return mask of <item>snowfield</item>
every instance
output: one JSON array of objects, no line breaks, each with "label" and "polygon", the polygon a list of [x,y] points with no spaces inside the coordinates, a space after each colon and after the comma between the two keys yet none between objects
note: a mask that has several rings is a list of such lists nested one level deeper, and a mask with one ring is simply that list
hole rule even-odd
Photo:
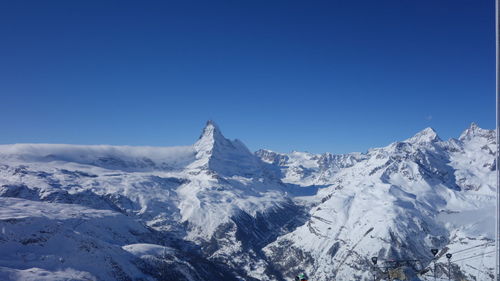
[{"label": "snowfield", "polygon": [[[225,139],[217,125],[209,120],[197,142],[193,146],[172,147],[89,146],[54,144],[24,144],[0,145],[0,280],[292,280],[298,272],[306,272],[312,280],[389,280],[387,274],[403,274],[407,280],[433,280],[434,273],[443,280],[471,280],[493,280],[494,264],[495,167],[495,131],[482,129],[473,123],[458,139],[441,140],[433,129],[428,128],[407,139],[361,153],[339,155],[296,152],[286,154],[263,149],[252,154],[241,141]],[[380,268],[374,268],[370,257],[378,257]],[[439,249],[434,270],[432,248]],[[447,253],[453,254],[449,271]],[[412,260],[394,266],[398,260]]]}]

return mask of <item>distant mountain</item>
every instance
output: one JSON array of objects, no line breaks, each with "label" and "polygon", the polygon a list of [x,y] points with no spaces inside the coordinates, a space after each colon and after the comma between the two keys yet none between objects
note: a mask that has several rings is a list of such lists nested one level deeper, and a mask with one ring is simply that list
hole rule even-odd
[{"label": "distant mountain", "polygon": [[452,277],[467,280],[492,280],[494,260],[490,253],[493,249],[495,194],[495,133],[472,124],[458,139],[442,141],[433,129],[427,128],[408,139],[366,152],[340,155],[294,152],[287,154],[264,150],[251,153],[241,141],[226,139],[217,125],[210,120],[193,146],[172,147],[87,146],[50,144],[24,144],[0,145],[0,280],[291,280],[295,274],[304,271],[314,280],[373,280],[373,276],[382,278],[384,272],[372,268],[371,257],[377,256],[383,266],[391,263],[387,260],[419,260],[401,266],[400,270],[414,280],[426,280],[433,272],[431,248],[439,248],[436,275],[448,279],[446,253],[454,253]]},{"label": "distant mountain", "polygon": [[[474,124],[457,140],[442,141],[432,129],[428,128],[401,142],[396,142],[386,147],[373,149],[362,155],[345,155],[338,160],[322,166],[320,159],[325,155],[314,155],[294,152],[289,155],[279,155],[280,161],[269,161],[271,152],[257,152],[264,160],[280,167],[288,179],[304,179],[313,184],[330,184],[327,188],[320,190],[309,213],[309,220],[294,231],[280,237],[264,249],[269,259],[275,261],[274,266],[286,275],[291,275],[301,270],[307,271],[316,280],[369,280],[373,273],[370,258],[377,257],[381,260],[420,260],[410,266],[420,269],[427,267],[432,259],[431,248],[440,248],[437,275],[447,278],[445,253],[453,253],[478,245],[482,246],[456,254],[456,260],[476,254],[475,259],[465,259],[463,264],[454,265],[453,278],[460,276],[466,280],[488,280],[492,278],[495,263],[491,253],[494,247],[495,183],[495,144],[494,131],[482,130]],[[309,170],[307,174],[295,172],[305,168]],[[426,278],[413,273],[412,278]],[[376,272],[376,276],[382,276],[382,272]]]}]

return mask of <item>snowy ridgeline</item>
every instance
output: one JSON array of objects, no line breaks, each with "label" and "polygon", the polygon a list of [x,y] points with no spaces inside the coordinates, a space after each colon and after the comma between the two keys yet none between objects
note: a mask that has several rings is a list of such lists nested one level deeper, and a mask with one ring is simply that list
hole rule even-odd
[{"label": "snowy ridgeline", "polygon": [[[146,147],[33,144],[0,145],[0,280],[292,280],[295,274],[305,271],[312,280],[382,280],[388,275],[386,270],[373,268],[370,259],[376,255],[381,266],[394,264],[388,260],[415,260],[396,269],[409,280],[433,280],[433,275],[448,281],[448,273],[452,280],[492,280],[494,264],[495,162],[494,152],[496,148],[494,131],[481,129],[473,123],[458,139],[442,141],[430,127],[408,139],[366,152],[341,155],[298,152],[284,154],[262,149],[252,154],[241,141],[226,139],[215,123],[209,121],[195,145],[180,147]],[[430,248],[439,248],[435,272]],[[453,253],[450,271],[446,253]]]}]

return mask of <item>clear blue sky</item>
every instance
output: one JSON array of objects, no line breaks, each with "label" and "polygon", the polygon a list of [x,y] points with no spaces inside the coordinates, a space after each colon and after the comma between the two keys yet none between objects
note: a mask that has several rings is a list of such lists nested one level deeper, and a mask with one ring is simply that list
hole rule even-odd
[{"label": "clear blue sky", "polygon": [[485,128],[494,128],[495,111],[494,36],[494,0],[409,0],[251,1],[23,1],[0,1],[0,143],[36,142],[51,143],[138,145],[188,145],[196,140],[207,119],[214,119],[227,137],[241,139],[253,150],[264,148],[285,152],[293,150],[338,153],[360,151],[404,139],[429,126],[435,128],[442,138],[456,137],[473,121]]}]

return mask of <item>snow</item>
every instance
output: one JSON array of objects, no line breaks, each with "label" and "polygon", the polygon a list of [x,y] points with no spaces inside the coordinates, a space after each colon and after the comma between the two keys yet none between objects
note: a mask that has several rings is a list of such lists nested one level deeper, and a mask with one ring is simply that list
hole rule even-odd
[{"label": "snow", "polygon": [[183,167],[194,160],[194,152],[193,147],[189,146],[173,147],[145,147],[123,146],[95,145],[42,144],[14,144],[10,145],[0,145],[0,157],[3,161],[24,162],[50,162],[59,161],[100,166],[106,168],[125,168],[128,170],[138,170],[150,169],[153,167],[160,167],[174,169]]},{"label": "snow", "polygon": [[[0,280],[114,280],[120,278],[152,280],[164,277],[161,268],[166,265],[187,280],[206,280],[209,271],[211,280],[277,280],[291,278],[299,271],[306,271],[312,280],[372,280],[369,257],[376,256],[381,260],[408,258],[421,260],[423,268],[431,265],[430,247],[457,254],[457,272],[470,279],[488,280],[494,261],[489,253],[492,249],[495,192],[494,152],[496,148],[494,131],[481,129],[474,123],[457,139],[442,141],[433,129],[427,128],[408,139],[362,153],[336,155],[328,153],[316,154],[295,151],[287,154],[262,149],[252,154],[241,141],[226,139],[217,125],[209,120],[198,140],[191,146],[171,147],[91,146],[55,144],[24,144],[0,145]],[[442,254],[437,261],[442,267],[448,264]],[[460,259],[475,256],[464,264]],[[413,276],[423,281],[427,277]]]},{"label": "snow", "polygon": [[262,170],[261,161],[249,151],[247,147],[239,140],[229,140],[224,137],[217,126],[213,121],[209,121],[204,129],[202,134],[199,139],[194,145],[194,149],[196,152],[196,161],[191,164],[189,168],[194,169],[207,169],[214,171],[223,176],[239,176],[248,177],[262,174]]},{"label": "snow", "polygon": [[77,271],[72,269],[67,269],[52,271],[50,271],[36,267],[23,270],[0,267],[0,280],[12,280],[35,281],[42,281],[65,280],[73,280],[78,281],[82,280],[88,281],[93,280],[91,281],[98,280],[96,277],[86,272]]},{"label": "snow", "polygon": [[99,210],[89,209],[82,206],[69,204],[50,204],[41,202],[31,201],[14,198],[0,198],[0,220],[12,219],[19,220],[28,218],[32,219],[37,218],[55,219],[64,220],[80,217],[81,212],[85,212],[85,219],[91,219],[102,218],[108,216],[115,216],[120,214],[107,210]]},{"label": "snow", "polygon": [[269,150],[260,150],[255,153],[263,161],[273,165],[280,169],[283,176],[281,179],[283,182],[305,187],[308,186],[318,185],[318,186],[331,184],[334,175],[344,168],[352,167],[356,163],[365,159],[365,155],[358,153],[353,153],[341,155],[334,155],[330,153],[316,154],[294,151],[289,154],[276,153]]},{"label": "snow", "polygon": [[441,141],[441,140],[437,134],[437,132],[432,128],[428,127],[418,133],[412,137],[406,140],[405,142],[420,144]]},{"label": "snow", "polygon": [[[290,276],[299,269],[306,270],[315,280],[350,279],[355,271],[363,278],[371,278],[358,267],[369,269],[369,257],[377,256],[381,259],[409,258],[421,260],[425,267],[430,261],[428,250],[432,248],[447,249],[451,251],[459,251],[468,245],[474,245],[473,241],[489,241],[493,238],[494,190],[495,176],[492,167],[495,146],[491,136],[495,132],[479,129],[473,125],[458,140],[441,141],[433,129],[428,128],[403,142],[396,142],[386,147],[372,149],[351,166],[335,171],[330,178],[330,186],[319,190],[314,204],[309,213],[311,219],[295,230],[280,237],[274,242],[266,246],[264,251],[270,259],[289,259],[278,264],[289,265],[281,268]],[[462,274],[473,276],[478,274],[471,267],[484,268],[482,278],[492,271],[492,257],[484,256],[480,263],[474,262],[468,266],[461,267]],[[306,261],[294,260],[294,256],[308,257]],[[437,262],[447,264],[446,258],[442,258]],[[490,245],[482,253],[492,250]],[[295,263],[298,267],[289,267]],[[267,151],[265,157],[272,153]]]},{"label": "snow", "polygon": [[467,237],[486,238],[493,239],[495,234],[495,225],[492,220],[496,214],[496,206],[490,202],[490,204],[482,207],[468,210],[467,209],[458,211],[444,211],[439,214],[438,219],[447,228],[451,231],[460,231],[463,235]]},{"label": "snow", "polygon": [[[112,279],[122,272],[128,275],[140,277],[146,277],[131,264],[131,259],[119,246],[138,240],[137,236],[131,234],[141,235],[149,233],[142,225],[121,214],[108,210],[96,210],[72,204],[65,204],[41,202],[15,198],[0,198],[0,221],[1,237],[0,250],[3,254],[0,258],[0,271],[6,279],[1,280],[36,280],[46,278],[45,280],[74,280],[85,280]],[[113,265],[120,270],[113,272]]]},{"label": "snow", "polygon": [[138,243],[136,244],[132,244],[123,246],[122,248],[126,251],[136,256],[142,257],[145,256],[161,256],[167,254],[171,254],[175,253],[175,250],[169,247],[154,244],[142,243]]}]

